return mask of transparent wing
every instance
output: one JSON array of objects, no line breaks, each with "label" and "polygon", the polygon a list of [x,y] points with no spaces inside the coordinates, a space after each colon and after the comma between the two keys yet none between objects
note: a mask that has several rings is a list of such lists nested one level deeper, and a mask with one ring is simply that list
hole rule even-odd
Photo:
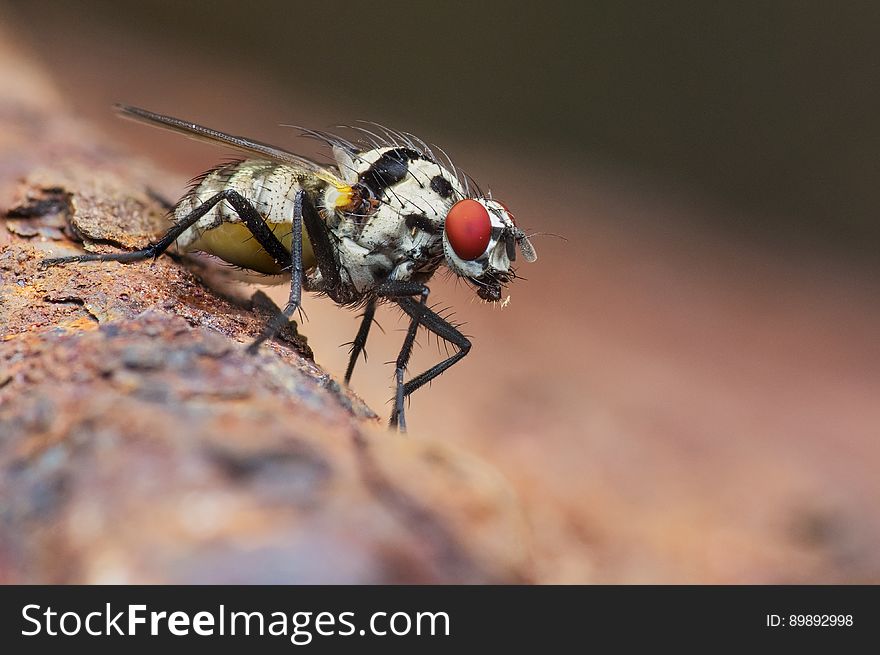
[{"label": "transparent wing", "polygon": [[244,137],[231,135],[184,120],[155,113],[144,109],[117,103],[114,107],[122,117],[179,133],[196,140],[229,147],[251,155],[256,155],[285,164],[303,168],[336,185],[343,184],[334,172],[304,157],[277,147]]}]

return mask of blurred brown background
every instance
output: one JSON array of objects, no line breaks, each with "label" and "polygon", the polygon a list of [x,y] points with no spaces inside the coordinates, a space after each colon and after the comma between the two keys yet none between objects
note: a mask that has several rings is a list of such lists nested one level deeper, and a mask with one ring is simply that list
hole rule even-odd
[{"label": "blurred brown background", "polygon": [[[108,107],[119,100],[313,154],[317,145],[276,124],[287,122],[320,128],[364,118],[409,131],[442,145],[460,165],[513,209],[525,229],[566,236],[534,238],[540,257],[511,288],[512,302],[503,310],[480,304],[466,286],[436,279],[431,300],[453,307],[475,344],[471,356],[414,398],[408,416],[414,440],[427,435],[455,441],[495,463],[521,496],[533,532],[538,580],[551,582],[880,582],[880,408],[878,205],[880,170],[880,9],[869,4],[840,6],[777,2],[723,8],[694,3],[542,3],[529,7],[500,3],[300,3],[52,2],[8,1],[0,5],[0,19],[41,59],[73,107],[126,147],[178,173],[180,185],[160,191],[177,197],[189,179],[226,153],[115,119]],[[354,377],[354,387],[379,413],[388,415],[392,370],[404,323],[387,310]],[[341,378],[357,318],[321,299],[307,298],[305,331],[320,363]],[[438,350],[424,340],[413,371],[437,361]]]}]

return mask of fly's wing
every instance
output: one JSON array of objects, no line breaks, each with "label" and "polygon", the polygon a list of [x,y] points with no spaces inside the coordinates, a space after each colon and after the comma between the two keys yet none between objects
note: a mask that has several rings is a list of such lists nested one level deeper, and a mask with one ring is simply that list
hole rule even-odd
[{"label": "fly's wing", "polygon": [[247,154],[254,155],[308,170],[320,178],[337,187],[346,186],[335,173],[306,158],[271,145],[243,137],[231,135],[184,120],[155,113],[144,109],[117,103],[114,107],[120,115],[126,118],[182,134],[192,139],[233,148]]}]

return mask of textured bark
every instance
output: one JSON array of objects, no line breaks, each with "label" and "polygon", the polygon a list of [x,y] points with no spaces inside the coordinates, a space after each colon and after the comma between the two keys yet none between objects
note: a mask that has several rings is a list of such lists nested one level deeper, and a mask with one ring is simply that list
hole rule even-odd
[{"label": "textured bark", "polygon": [[313,364],[307,342],[293,325],[255,356],[247,356],[243,347],[258,333],[275,306],[262,293],[244,301],[203,282],[217,273],[207,261],[180,262],[168,257],[136,264],[86,263],[42,269],[38,261],[49,254],[140,248],[168,226],[164,210],[149,190],[164,174],[111,148],[100,133],[68,116],[52,85],[1,35],[0,78],[5,82],[0,110],[0,209],[7,215],[0,232],[0,582],[514,582],[530,580],[525,530],[518,503],[493,468],[447,445],[385,432],[369,407]]}]

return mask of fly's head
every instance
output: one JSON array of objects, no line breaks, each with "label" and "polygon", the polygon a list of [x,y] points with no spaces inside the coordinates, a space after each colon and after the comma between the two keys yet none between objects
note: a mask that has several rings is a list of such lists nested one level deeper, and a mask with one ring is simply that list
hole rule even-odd
[{"label": "fly's head", "polygon": [[466,198],[455,203],[446,214],[443,231],[443,247],[448,267],[475,286],[479,297],[492,302],[501,300],[502,289],[516,276],[511,264],[515,261],[518,249],[526,261],[533,262],[538,258],[527,236],[516,224],[512,215],[504,204],[488,198]]}]

